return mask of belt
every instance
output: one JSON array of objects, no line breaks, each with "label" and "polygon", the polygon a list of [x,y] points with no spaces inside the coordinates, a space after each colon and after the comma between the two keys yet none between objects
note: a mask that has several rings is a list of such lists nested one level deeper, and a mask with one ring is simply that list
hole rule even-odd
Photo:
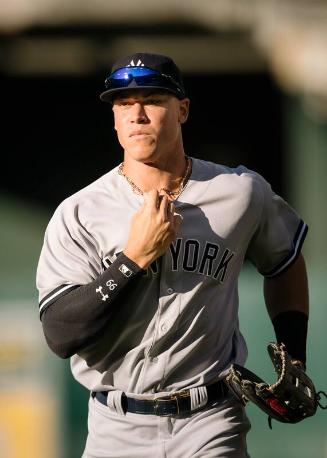
[{"label": "belt", "polygon": [[[181,392],[150,400],[137,399],[127,396],[123,392],[121,400],[124,413],[129,412],[141,414],[145,414],[163,416],[171,416],[191,413],[191,398],[189,389]],[[206,405],[210,405],[227,395],[228,391],[229,391],[227,385],[221,380],[220,380],[210,385],[206,386],[207,392],[207,400]],[[94,397],[101,403],[107,407],[107,398],[108,392],[104,391],[99,392],[92,392],[92,397]]]}]

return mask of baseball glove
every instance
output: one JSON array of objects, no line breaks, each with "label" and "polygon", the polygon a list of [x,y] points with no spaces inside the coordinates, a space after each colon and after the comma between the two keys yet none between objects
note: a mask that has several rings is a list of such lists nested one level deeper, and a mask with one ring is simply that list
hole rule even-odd
[{"label": "baseball glove", "polygon": [[250,400],[263,410],[268,416],[269,425],[271,428],[271,418],[286,423],[296,423],[315,414],[318,405],[322,408],[327,408],[319,403],[321,394],[327,395],[323,392],[316,393],[314,384],[301,367],[293,363],[283,344],[273,343],[269,343],[267,347],[268,352],[278,376],[276,383],[270,384],[261,379],[255,374],[243,367],[233,363],[226,377],[226,381],[232,392],[245,403]]}]

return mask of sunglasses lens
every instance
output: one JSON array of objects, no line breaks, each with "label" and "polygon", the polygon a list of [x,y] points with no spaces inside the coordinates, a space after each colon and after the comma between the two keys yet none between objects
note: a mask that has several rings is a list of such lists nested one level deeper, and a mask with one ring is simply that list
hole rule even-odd
[{"label": "sunglasses lens", "polygon": [[133,82],[136,86],[145,87],[151,87],[166,88],[176,93],[176,91],[182,95],[183,91],[177,82],[170,77],[150,68],[139,66],[141,67],[127,67],[121,68],[113,72],[105,81],[105,85],[107,90],[117,89],[127,87]]},{"label": "sunglasses lens", "polygon": [[148,76],[149,75],[160,75],[160,73],[154,70],[144,67],[126,67],[117,70],[110,75],[109,79],[120,80],[128,80],[132,79],[136,77]]},{"label": "sunglasses lens", "polygon": [[114,72],[106,79],[105,84],[108,89],[119,87],[126,87],[134,80],[137,85],[141,85],[148,80],[157,78],[160,79],[161,75],[160,73],[154,70],[144,67],[126,67],[117,70]]}]

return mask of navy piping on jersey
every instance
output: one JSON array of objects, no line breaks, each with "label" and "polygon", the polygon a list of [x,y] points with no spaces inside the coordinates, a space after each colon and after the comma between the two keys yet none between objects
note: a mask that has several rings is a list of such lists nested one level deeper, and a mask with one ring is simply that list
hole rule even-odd
[{"label": "navy piping on jersey", "polygon": [[81,285],[68,284],[64,284],[66,285],[61,285],[52,291],[41,300],[39,304],[39,310],[40,314],[49,306],[55,301],[59,299],[62,295],[66,294],[69,291],[75,288],[77,288]]},{"label": "navy piping on jersey", "polygon": [[295,261],[299,255],[301,251],[304,241],[308,231],[308,225],[301,220],[293,240],[293,249],[287,257],[268,273],[264,274],[265,277],[275,277],[279,275],[289,268]]}]

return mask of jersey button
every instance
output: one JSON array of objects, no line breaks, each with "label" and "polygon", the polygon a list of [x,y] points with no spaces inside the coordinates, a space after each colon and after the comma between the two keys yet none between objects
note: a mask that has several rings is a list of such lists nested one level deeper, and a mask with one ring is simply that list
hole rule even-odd
[{"label": "jersey button", "polygon": [[162,332],[166,332],[167,330],[167,326],[165,323],[161,325],[161,330]]},{"label": "jersey button", "polygon": [[151,360],[152,363],[157,363],[158,361],[158,357],[152,357]]},{"label": "jersey button", "polygon": [[168,294],[172,294],[174,291],[174,289],[169,287],[168,289],[167,287],[167,292]]}]

